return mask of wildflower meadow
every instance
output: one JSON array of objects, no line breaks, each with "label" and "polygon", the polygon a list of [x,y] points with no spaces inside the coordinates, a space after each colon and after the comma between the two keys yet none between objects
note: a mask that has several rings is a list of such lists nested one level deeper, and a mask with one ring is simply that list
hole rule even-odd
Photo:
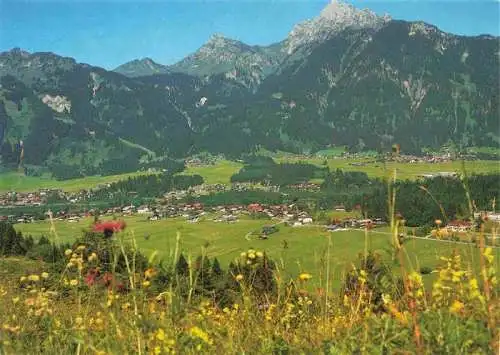
[{"label": "wildflower meadow", "polygon": [[431,272],[437,274],[430,288],[423,284],[421,271],[407,268],[404,241],[397,237],[400,224],[396,218],[392,224],[394,260],[387,260],[369,249],[361,251],[358,262],[352,265],[343,280],[340,289],[333,289],[331,282],[332,267],[327,263],[326,270],[304,270],[292,278],[262,250],[244,250],[226,267],[216,259],[207,257],[203,249],[198,257],[184,256],[177,248],[171,257],[159,259],[155,253],[146,258],[133,242],[125,242],[126,224],[119,221],[98,223],[71,245],[47,244],[49,258],[42,261],[15,256],[14,249],[26,247],[30,242],[20,235],[2,241],[6,257],[0,260],[0,308],[0,352],[4,354],[107,354],[232,353],[417,354],[441,353],[446,354],[492,354],[498,351],[498,322],[499,318],[496,250],[479,243],[479,272],[470,269],[459,254],[442,255],[440,266]]}]

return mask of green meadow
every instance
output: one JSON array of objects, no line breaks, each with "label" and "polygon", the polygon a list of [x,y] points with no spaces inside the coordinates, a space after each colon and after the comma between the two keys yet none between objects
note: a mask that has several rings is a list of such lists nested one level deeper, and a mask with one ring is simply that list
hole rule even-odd
[{"label": "green meadow", "polygon": [[206,184],[226,184],[230,183],[230,179],[232,175],[238,172],[243,166],[243,164],[237,162],[226,160],[219,160],[215,165],[205,166],[188,167],[182,174],[191,175],[198,174],[202,176]]},{"label": "green meadow", "polygon": [[[462,172],[465,166],[465,171],[470,174],[500,173],[500,165],[499,161],[480,160],[463,162],[457,161],[442,163],[402,163],[388,162],[387,164],[370,162],[370,159],[311,158],[305,159],[295,155],[287,154],[281,154],[274,157],[276,162],[305,162],[321,166],[326,162],[330,169],[342,169],[348,171],[359,171],[366,172],[371,178],[388,176],[396,169],[398,179],[416,179],[419,175],[442,172]],[[47,176],[39,177],[24,176],[24,174],[17,172],[5,172],[0,174],[0,193],[9,191],[26,192],[35,191],[42,188],[57,188],[70,192],[93,188],[101,184],[110,183],[136,176],[146,174],[142,172],[138,172],[108,176],[96,176],[60,181],[55,180]],[[243,167],[242,163],[226,160],[220,160],[215,165],[205,166],[188,167],[182,174],[188,175],[195,174],[202,175],[206,184],[229,184],[231,176],[236,173]],[[321,183],[322,179],[314,179],[314,183]],[[353,163],[360,163],[363,165],[350,165]]]},{"label": "green meadow", "polygon": [[0,193],[11,191],[22,192],[32,192],[41,189],[61,189],[68,192],[76,192],[85,189],[94,188],[101,184],[111,183],[131,177],[146,174],[145,172],[138,172],[107,176],[91,176],[82,178],[58,181],[47,176],[38,177],[26,176],[22,173],[18,172],[5,172],[0,174]]},{"label": "green meadow", "polygon": [[[419,175],[443,172],[456,172],[461,173],[465,170],[468,174],[500,173],[500,162],[492,160],[456,161],[449,162],[431,163],[424,162],[412,163],[390,162],[385,163],[379,162],[373,162],[373,159],[352,159],[332,158],[328,159],[320,158],[315,158],[301,159],[295,156],[282,156],[274,159],[280,162],[306,162],[317,165],[324,165],[325,159],[330,170],[341,169],[347,171],[361,171],[367,173],[368,176],[374,178],[381,178],[391,176],[395,169],[397,179],[406,180],[406,179],[413,180],[417,179]],[[362,165],[352,165],[353,163]]]},{"label": "green meadow", "polygon": [[[215,222],[207,218],[196,223],[188,223],[182,218],[168,219],[157,221],[149,221],[143,216],[126,217],[127,228],[123,235],[125,240],[135,240],[140,250],[148,257],[156,252],[159,257],[168,258],[174,255],[178,237],[179,249],[187,256],[194,258],[202,253],[203,248],[209,257],[217,257],[224,266],[250,248],[265,251],[288,273],[309,272],[318,276],[318,280],[324,280],[324,273],[326,269],[326,260],[330,261],[330,268],[335,284],[339,285],[342,273],[356,261],[359,254],[367,249],[379,251],[383,257],[388,257],[392,238],[387,234],[371,233],[366,236],[364,231],[355,230],[351,231],[329,232],[320,226],[300,227],[279,226],[279,232],[270,235],[268,240],[262,240],[250,233],[260,231],[263,226],[273,222],[261,220],[241,219],[235,223],[227,223]],[[464,257],[464,263],[477,266],[477,249],[467,245],[430,240],[410,239],[405,246],[406,256],[405,264],[418,270],[422,266],[433,268],[439,263],[439,257],[448,255],[456,248]],[[72,242],[86,229],[90,228],[93,219],[87,218],[75,223],[60,221],[54,221],[54,231],[51,232],[50,223],[46,221],[27,224],[16,224],[14,228],[26,235],[38,236],[47,235],[55,242]],[[388,232],[384,228],[376,231]],[[428,281],[433,275],[426,275]]]},{"label": "green meadow", "polygon": [[[126,179],[131,177],[148,174],[144,172],[138,172],[107,176],[90,176],[82,178],[59,181],[54,179],[47,175],[40,177],[26,176],[20,172],[12,171],[0,173],[0,193],[11,191],[24,192],[30,192],[45,188],[61,189],[68,192],[75,192],[84,189],[94,188],[101,184],[110,183]],[[231,175],[237,172],[243,165],[239,163],[227,160],[223,160],[212,166],[189,167],[182,173],[186,175],[198,174],[202,176],[207,184],[229,184]]]}]

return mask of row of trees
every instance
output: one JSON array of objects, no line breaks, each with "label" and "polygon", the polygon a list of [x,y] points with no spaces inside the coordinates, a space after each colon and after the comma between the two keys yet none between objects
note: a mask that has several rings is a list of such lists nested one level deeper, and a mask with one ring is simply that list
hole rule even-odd
[{"label": "row of trees", "polygon": [[[499,174],[491,175],[474,175],[464,180],[454,178],[438,177],[421,181],[399,181],[390,189],[396,193],[396,203],[395,210],[400,213],[409,226],[422,226],[432,224],[436,217],[445,221],[463,218],[470,218],[473,210],[492,210],[494,201],[500,198]],[[389,214],[388,200],[389,188],[387,184],[375,183],[371,192],[363,194],[361,205],[362,211],[372,217],[388,218]]]},{"label": "row of trees", "polygon": [[178,160],[166,158],[156,160],[152,159],[142,162],[140,161],[141,155],[138,150],[130,152],[127,159],[123,159],[123,157],[112,157],[108,158],[96,166],[84,165],[76,169],[73,164],[57,161],[50,164],[50,170],[54,178],[60,180],[64,180],[94,175],[104,175],[104,176],[136,171],[152,169],[164,171],[173,174],[181,172],[185,169],[185,164],[184,160]]},{"label": "row of trees", "polygon": [[374,182],[368,176],[365,172],[349,171],[344,171],[341,169],[336,169],[335,171],[327,173],[321,186],[322,191],[334,191],[338,192],[347,191],[352,191],[352,189],[360,189],[368,187]]},{"label": "row of trees", "polygon": [[112,183],[109,187],[103,188],[95,192],[93,198],[95,200],[104,200],[108,199],[112,196],[116,197],[133,194],[137,197],[155,197],[160,196],[167,192],[174,190],[186,190],[192,187],[203,184],[204,180],[200,175],[174,175],[167,173],[160,174],[140,175],[116,182]]},{"label": "row of trees", "polygon": [[284,186],[306,182],[314,178],[320,178],[324,177],[329,168],[320,168],[312,164],[302,163],[283,163],[277,164],[270,158],[261,157],[260,160],[256,158],[246,162],[246,165],[237,173],[231,176],[231,182],[244,182],[261,183],[282,186]]}]

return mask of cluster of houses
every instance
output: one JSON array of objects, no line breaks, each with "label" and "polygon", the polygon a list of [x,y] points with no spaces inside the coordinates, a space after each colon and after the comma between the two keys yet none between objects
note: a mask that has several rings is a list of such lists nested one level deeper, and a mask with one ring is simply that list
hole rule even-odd
[{"label": "cluster of houses", "polygon": [[201,166],[214,165],[219,161],[224,159],[225,158],[222,154],[214,156],[210,155],[202,156],[197,156],[186,159],[185,162],[186,166],[191,167],[197,167]]},{"label": "cluster of houses", "polygon": [[[464,233],[474,231],[475,227],[475,223],[469,220],[453,220],[448,222],[444,227],[448,232],[455,233]],[[482,219],[490,221],[496,223],[500,223],[500,213],[493,212],[489,211],[483,211],[481,212],[474,213],[474,219],[482,218]]]},{"label": "cluster of houses", "polygon": [[60,194],[60,190],[40,190],[37,192],[30,192],[26,193],[20,192],[14,192],[14,191],[2,194],[0,194],[0,206],[5,207],[31,206],[39,206],[46,203],[47,197],[51,194]]},{"label": "cluster of houses", "polygon": [[63,202],[74,203],[89,199],[94,195],[92,191],[83,190],[76,192],[69,193],[59,189],[41,189],[34,192],[17,192],[13,191],[2,194],[0,194],[0,207],[29,207],[45,205],[50,198]]},{"label": "cluster of houses", "polygon": [[338,231],[352,229],[367,228],[365,227],[372,226],[374,227],[379,226],[383,226],[387,224],[383,219],[379,218],[372,219],[360,218],[345,218],[341,220],[338,220],[331,224],[326,227],[328,231]]},{"label": "cluster of houses", "polygon": [[13,215],[9,215],[5,216],[6,215],[0,215],[0,222],[20,223],[31,223],[35,222],[35,220],[34,216],[28,215],[17,216]]},{"label": "cluster of houses", "polygon": [[480,212],[474,213],[474,218],[476,219],[480,218],[487,219],[494,222],[499,223],[500,223],[500,213],[488,211],[482,211]]},{"label": "cluster of houses", "polygon": [[291,185],[288,185],[287,188],[291,190],[309,192],[318,192],[321,188],[322,187],[318,184],[308,182],[304,182],[304,183],[295,184]]},{"label": "cluster of houses", "polygon": [[436,173],[432,173],[422,174],[418,175],[418,177],[423,178],[431,178],[441,177],[450,178],[454,178],[458,177],[458,174],[455,172],[438,172]]},{"label": "cluster of houses", "polygon": [[166,218],[184,217],[188,222],[193,223],[198,222],[200,218],[208,213],[214,215],[213,221],[218,222],[223,222],[232,223],[237,222],[242,215],[268,218],[281,220],[295,226],[310,224],[314,221],[307,212],[297,210],[294,206],[280,205],[265,205],[257,203],[253,203],[248,205],[223,205],[212,207],[205,207],[200,203],[193,204],[173,204],[159,205],[154,207],[142,206],[135,209],[126,210],[133,213],[146,215],[149,220],[154,221]]},{"label": "cluster of houses", "polygon": [[390,160],[399,162],[404,163],[416,164],[417,163],[443,163],[452,161],[453,159],[452,155],[449,153],[438,155],[426,155],[422,156],[408,155],[400,155],[390,158]]},{"label": "cluster of houses", "polygon": [[446,228],[451,232],[456,232],[460,233],[465,232],[472,231],[474,227],[473,223],[469,221],[461,220],[455,220],[447,223]]}]

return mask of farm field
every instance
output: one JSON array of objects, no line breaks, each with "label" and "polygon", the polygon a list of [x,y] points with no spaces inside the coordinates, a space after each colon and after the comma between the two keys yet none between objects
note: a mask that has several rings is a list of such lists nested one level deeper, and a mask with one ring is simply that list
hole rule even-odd
[{"label": "farm field", "polygon": [[[196,223],[189,223],[181,218],[153,221],[147,221],[145,217],[126,217],[127,228],[124,234],[125,240],[135,239],[141,251],[148,257],[156,251],[160,257],[169,258],[174,252],[178,233],[180,237],[180,249],[187,256],[194,258],[202,253],[202,246],[206,246],[206,252],[209,257],[217,257],[225,267],[242,252],[252,248],[266,252],[288,273],[309,272],[317,276],[317,283],[324,279],[325,263],[329,240],[331,237],[330,256],[330,267],[334,276],[333,284],[338,286],[343,272],[353,263],[357,261],[357,256],[365,249],[365,232],[356,230],[335,232],[328,232],[319,226],[303,227],[288,227],[280,224],[279,232],[270,235],[268,240],[261,240],[249,233],[253,231],[258,231],[271,221],[242,219],[233,224],[219,223],[206,219]],[[477,250],[471,246],[427,240],[412,239],[406,243],[407,261],[416,269],[425,266],[433,268],[438,264],[440,256],[449,255],[455,248],[462,253],[465,265],[470,261],[472,269],[477,266]],[[26,235],[38,236],[47,234],[53,241],[70,242],[80,235],[83,230],[90,227],[93,219],[89,218],[76,223],[70,223],[62,221],[55,221],[56,234],[50,232],[50,222],[41,222],[15,225],[15,229]],[[374,233],[368,237],[369,248],[386,255],[384,250],[390,250],[390,235]],[[425,275],[424,279],[430,281],[433,275]],[[287,248],[282,247],[286,240]],[[377,231],[386,231],[384,228]]]},{"label": "farm field", "polygon": [[[0,193],[12,191],[23,192],[30,192],[45,188],[56,188],[68,192],[75,192],[84,189],[94,188],[101,184],[110,183],[126,179],[130,177],[138,176],[148,174],[144,172],[137,172],[106,176],[91,176],[83,178],[74,179],[59,181],[46,176],[38,177],[26,176],[22,173],[18,172],[4,172],[0,174]],[[223,160],[212,166],[189,167],[181,174],[188,175],[200,174],[204,179],[205,183],[212,184],[229,184],[231,175],[237,172],[243,165],[239,163],[227,160]]]},{"label": "farm field", "polygon": [[226,160],[219,160],[215,165],[207,166],[187,167],[183,174],[187,175],[191,175],[198,174],[202,176],[206,184],[226,184],[230,183],[230,179],[232,175],[238,172],[243,166],[243,164],[237,162]]},{"label": "farm field", "polygon": [[[331,171],[339,168],[348,171],[360,171],[365,172],[371,177],[383,177],[392,174],[393,169],[397,169],[397,179],[416,179],[419,175],[442,172],[462,172],[462,162],[458,161],[442,163],[397,163],[391,162],[387,163],[385,169],[382,163],[374,163],[369,159],[346,159],[330,158],[326,160]],[[91,176],[83,178],[59,181],[46,177],[30,177],[17,172],[5,172],[0,174],[0,193],[9,191],[30,192],[43,188],[58,188],[68,192],[74,192],[83,189],[89,189],[105,183],[110,183],[145,174],[144,172],[138,172],[108,176]],[[205,166],[188,167],[182,174],[187,175],[197,174],[201,175],[207,184],[229,184],[231,176],[236,173],[243,167],[242,163],[226,160],[220,160],[215,165]],[[465,168],[468,173],[482,174],[487,173],[500,173],[500,165],[498,161],[479,160],[465,162]],[[278,162],[305,162],[322,166],[325,159],[319,158],[312,158],[304,159],[298,156],[288,154],[275,156],[274,160]],[[313,183],[321,183],[323,179],[313,179]],[[350,165],[354,163],[363,165]]]},{"label": "farm field", "polygon": [[[415,180],[422,174],[429,174],[443,172],[462,172],[464,165],[466,173],[471,174],[500,173],[500,162],[487,160],[465,161],[466,162],[458,161],[438,163],[409,163],[387,162],[385,166],[381,162],[373,163],[373,159],[354,159],[350,160],[337,158],[329,159],[316,158],[302,159],[288,155],[283,157],[275,158],[276,161],[283,162],[306,162],[320,166],[326,160],[330,170],[341,169],[348,171],[361,171],[367,173],[369,177],[376,178],[388,177],[396,169],[397,175],[397,179],[405,180],[406,179]],[[353,163],[362,165],[351,165]]]},{"label": "farm field", "polygon": [[91,176],[83,178],[73,179],[60,181],[47,177],[39,177],[25,176],[24,174],[16,172],[5,172],[0,174],[0,193],[11,191],[22,192],[30,192],[46,188],[62,189],[67,192],[75,192],[80,190],[93,188],[101,184],[110,183],[126,179],[130,177],[147,174],[144,172],[138,172],[106,176]]}]

